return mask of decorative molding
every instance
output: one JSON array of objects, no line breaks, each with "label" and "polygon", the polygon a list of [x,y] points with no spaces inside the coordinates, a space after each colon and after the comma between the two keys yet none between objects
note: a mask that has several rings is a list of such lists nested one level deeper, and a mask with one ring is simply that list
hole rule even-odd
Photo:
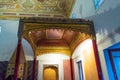
[{"label": "decorative molding", "polygon": [[79,33],[77,37],[76,35],[76,38],[71,42],[70,47],[72,53],[74,50],[78,45],[79,44],[83,41],[89,38],[90,38],[92,37],[88,34],[83,33]]},{"label": "decorative molding", "polygon": [[58,53],[65,54],[69,56],[71,55],[71,53],[70,49],[48,49],[44,48],[46,49],[36,49],[35,55],[39,56],[40,55],[45,54],[49,53],[47,54],[52,53]]},{"label": "decorative molding", "polygon": [[[74,4],[75,1],[73,0],[67,0],[69,1],[65,0],[0,0],[0,12],[1,10],[0,14],[3,14],[0,16],[11,16],[11,13],[15,14],[13,16],[21,17],[25,17],[23,16],[25,15],[27,16],[28,14],[28,17],[34,17],[32,16],[37,17],[39,17],[39,15],[45,15],[43,16],[48,15],[52,16],[51,17],[55,15],[62,16],[60,15],[64,15],[61,17],[69,17],[70,15],[70,13]],[[8,13],[9,14],[4,14],[4,13]],[[24,14],[24,15],[23,15],[20,14]],[[32,14],[34,15],[31,15]]]},{"label": "decorative molding", "polygon": [[35,53],[36,47],[36,46],[33,40],[32,39],[30,34],[28,33],[24,33],[22,36],[28,41],[32,48],[34,53]]},{"label": "decorative molding", "polygon": [[61,29],[70,30],[83,32],[87,33],[91,33],[90,30],[90,29],[89,25],[83,24],[84,25],[78,24],[74,25],[76,24],[58,24],[60,23],[54,24],[49,24],[45,23],[47,24],[43,24],[33,23],[35,24],[31,23],[25,23],[24,27],[24,31],[36,30],[47,29]]},{"label": "decorative molding", "polygon": [[37,49],[69,49],[69,47],[62,47],[64,46],[61,47],[57,46],[53,46],[45,47],[41,46],[43,47],[37,47]]}]

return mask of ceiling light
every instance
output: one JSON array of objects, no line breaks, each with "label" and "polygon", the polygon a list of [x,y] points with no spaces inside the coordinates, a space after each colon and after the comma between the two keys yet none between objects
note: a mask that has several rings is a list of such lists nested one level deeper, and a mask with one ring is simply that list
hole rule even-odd
[{"label": "ceiling light", "polygon": [[28,33],[31,34],[31,32]]}]

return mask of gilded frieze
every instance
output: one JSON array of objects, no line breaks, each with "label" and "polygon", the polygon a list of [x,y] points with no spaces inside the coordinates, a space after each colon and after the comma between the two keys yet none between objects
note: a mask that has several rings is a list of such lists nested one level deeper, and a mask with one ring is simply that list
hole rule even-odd
[{"label": "gilded frieze", "polygon": [[71,43],[70,46],[72,52],[79,43],[80,45],[80,42],[84,41],[86,39],[91,38],[91,35],[84,33],[79,33]]},{"label": "gilded frieze", "polygon": [[31,23],[25,23],[24,28],[24,33],[26,31],[35,30],[48,29],[59,29],[70,30],[83,32],[91,34],[89,33],[91,33],[89,25],[83,24],[58,24],[60,23],[54,24],[50,24],[44,23],[46,24],[33,23],[35,24]]},{"label": "gilded frieze", "polygon": [[50,46],[52,47],[44,47],[40,48],[40,47],[36,49],[35,55],[36,54],[37,56],[47,53],[58,53],[65,54],[69,56],[71,56],[71,52],[69,48],[60,47],[56,47]]},{"label": "gilded frieze", "polygon": [[0,14],[1,14],[0,16],[11,16],[24,17],[24,16],[31,17],[37,17],[41,16],[46,17],[44,16],[49,17],[53,17],[57,16],[62,17],[69,17],[70,13],[70,11],[72,8],[74,1],[74,0],[69,1],[65,0],[0,0],[0,12],[1,10]]}]

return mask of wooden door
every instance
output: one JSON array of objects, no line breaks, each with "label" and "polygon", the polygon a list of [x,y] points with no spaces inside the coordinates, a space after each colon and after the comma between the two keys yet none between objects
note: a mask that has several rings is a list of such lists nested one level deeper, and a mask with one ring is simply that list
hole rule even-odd
[{"label": "wooden door", "polygon": [[112,69],[114,73],[114,79],[116,80],[120,80],[120,49],[109,49],[109,54],[110,60],[112,67]]}]

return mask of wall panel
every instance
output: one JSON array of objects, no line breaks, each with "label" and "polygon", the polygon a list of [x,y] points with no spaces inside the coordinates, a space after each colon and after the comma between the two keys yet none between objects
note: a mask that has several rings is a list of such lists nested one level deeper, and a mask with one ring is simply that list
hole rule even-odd
[{"label": "wall panel", "polygon": [[65,60],[63,61],[64,73],[64,80],[71,80],[71,71],[70,64],[70,60]]}]

